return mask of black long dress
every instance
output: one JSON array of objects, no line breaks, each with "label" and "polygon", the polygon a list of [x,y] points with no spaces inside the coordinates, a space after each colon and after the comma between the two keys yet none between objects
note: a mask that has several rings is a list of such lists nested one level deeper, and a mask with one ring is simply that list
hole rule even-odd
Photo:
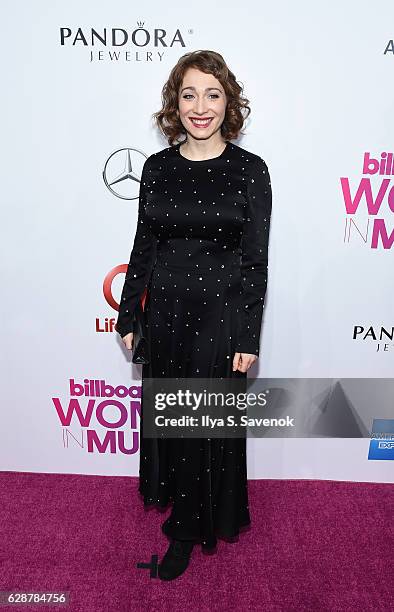
[{"label": "black long dress", "polygon": [[[150,345],[151,363],[143,366],[142,385],[145,377],[246,377],[246,373],[231,370],[235,351],[259,355],[259,341],[268,270],[268,249],[272,196],[269,172],[264,159],[228,141],[222,154],[209,160],[190,161],[180,153],[180,143],[150,155],[145,162],[141,178],[137,229],[122,292],[116,329],[122,337],[132,330],[133,311],[147,287],[144,311]],[[163,533],[178,539],[193,539],[207,548],[214,548],[218,536],[229,538],[236,536],[240,528],[250,523],[248,500],[246,459],[246,438],[207,439],[175,438],[147,438],[143,436],[144,408],[142,404],[141,415],[139,488],[145,506],[157,504],[162,507],[173,501],[171,514],[162,526]]]}]

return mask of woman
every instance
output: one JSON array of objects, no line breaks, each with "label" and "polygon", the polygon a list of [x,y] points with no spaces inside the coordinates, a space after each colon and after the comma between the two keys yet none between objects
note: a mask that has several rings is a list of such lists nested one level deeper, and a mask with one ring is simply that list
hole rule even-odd
[{"label": "woman", "polygon": [[[162,92],[163,108],[153,115],[159,128],[167,138],[170,146],[148,157],[143,167],[140,188],[138,224],[123,289],[116,328],[127,348],[132,349],[132,318],[135,307],[148,287],[144,313],[151,354],[150,364],[143,366],[143,377],[207,377],[211,378],[244,377],[259,355],[259,339],[267,281],[269,232],[271,211],[271,187],[268,169],[262,158],[230,142],[239,136],[250,108],[240,86],[221,55],[212,51],[196,51],[182,56],[171,72]],[[250,521],[248,501],[245,438],[207,439],[150,439],[143,436],[144,407],[142,405],[139,488],[145,505],[154,504],[164,507],[172,500],[172,512],[161,528],[172,540],[159,568],[160,579],[172,580],[186,570],[194,544],[200,542],[205,550],[215,549],[217,537],[234,538]]]}]

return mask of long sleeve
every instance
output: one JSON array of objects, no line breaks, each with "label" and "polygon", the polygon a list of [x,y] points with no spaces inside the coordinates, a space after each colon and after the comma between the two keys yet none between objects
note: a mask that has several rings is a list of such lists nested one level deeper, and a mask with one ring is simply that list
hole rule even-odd
[{"label": "long sleeve", "polygon": [[269,236],[272,202],[272,195],[270,177],[267,165],[261,157],[257,157],[249,173],[247,189],[247,211],[241,243],[241,266],[242,288],[241,307],[237,327],[238,331],[237,338],[236,351],[250,354],[259,355],[260,336],[268,273],[268,256]]},{"label": "long sleeve", "polygon": [[147,200],[146,196],[148,189],[148,160],[146,160],[143,167],[140,184],[138,214],[138,218],[136,232],[123,287],[120,301],[118,317],[115,328],[122,338],[127,334],[132,331],[132,324],[134,311],[138,303],[149,280],[150,274],[155,260],[157,243],[157,238],[150,229],[145,212],[145,208]]}]

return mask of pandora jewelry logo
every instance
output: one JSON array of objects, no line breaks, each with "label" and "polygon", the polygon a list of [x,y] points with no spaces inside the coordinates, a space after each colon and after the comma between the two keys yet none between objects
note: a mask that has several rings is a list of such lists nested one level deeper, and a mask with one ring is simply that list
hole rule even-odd
[{"label": "pandora jewelry logo", "polygon": [[354,325],[353,330],[352,339],[356,341],[368,342],[374,347],[376,352],[388,352],[394,350],[394,326],[385,327],[382,325],[373,326],[368,324],[366,325]]},{"label": "pandora jewelry logo", "polygon": [[[157,59],[161,61],[166,49],[174,47],[186,47],[184,37],[179,29],[169,32],[162,28],[147,28],[144,21],[137,21],[137,28],[133,29],[114,27],[104,27],[99,29],[78,27],[74,28],[66,27],[60,27],[60,45],[64,47],[83,48],[90,50],[90,61],[142,61],[151,62]],[[188,29],[188,34],[192,34],[193,30]]]},{"label": "pandora jewelry logo", "polygon": [[104,166],[102,175],[105,184],[112,194],[119,198],[127,200],[132,200],[139,197],[140,178],[142,173],[143,166],[147,157],[142,151],[131,147],[126,147],[116,150],[109,156]]}]

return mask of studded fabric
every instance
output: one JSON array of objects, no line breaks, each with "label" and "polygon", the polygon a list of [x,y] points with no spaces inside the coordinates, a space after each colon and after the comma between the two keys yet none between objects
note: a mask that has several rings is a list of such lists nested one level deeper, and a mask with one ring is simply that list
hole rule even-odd
[{"label": "studded fabric", "polygon": [[[246,373],[231,371],[235,351],[259,355],[260,333],[268,273],[268,251],[272,198],[269,172],[264,159],[228,141],[222,154],[209,160],[192,161],[181,155],[179,143],[151,155],[144,164],[141,180],[137,228],[122,293],[116,329],[122,337],[131,331],[133,311],[147,286],[148,290],[144,311],[151,356],[151,363],[143,367],[142,377],[246,377]],[[140,488],[145,504],[164,506],[173,500],[172,512],[163,525],[163,531],[174,538],[201,541],[204,546],[214,547],[217,535],[229,537],[237,535],[240,527],[250,523],[247,489],[246,454],[246,439],[149,439],[143,437],[143,405],[142,407],[140,462]]]}]

